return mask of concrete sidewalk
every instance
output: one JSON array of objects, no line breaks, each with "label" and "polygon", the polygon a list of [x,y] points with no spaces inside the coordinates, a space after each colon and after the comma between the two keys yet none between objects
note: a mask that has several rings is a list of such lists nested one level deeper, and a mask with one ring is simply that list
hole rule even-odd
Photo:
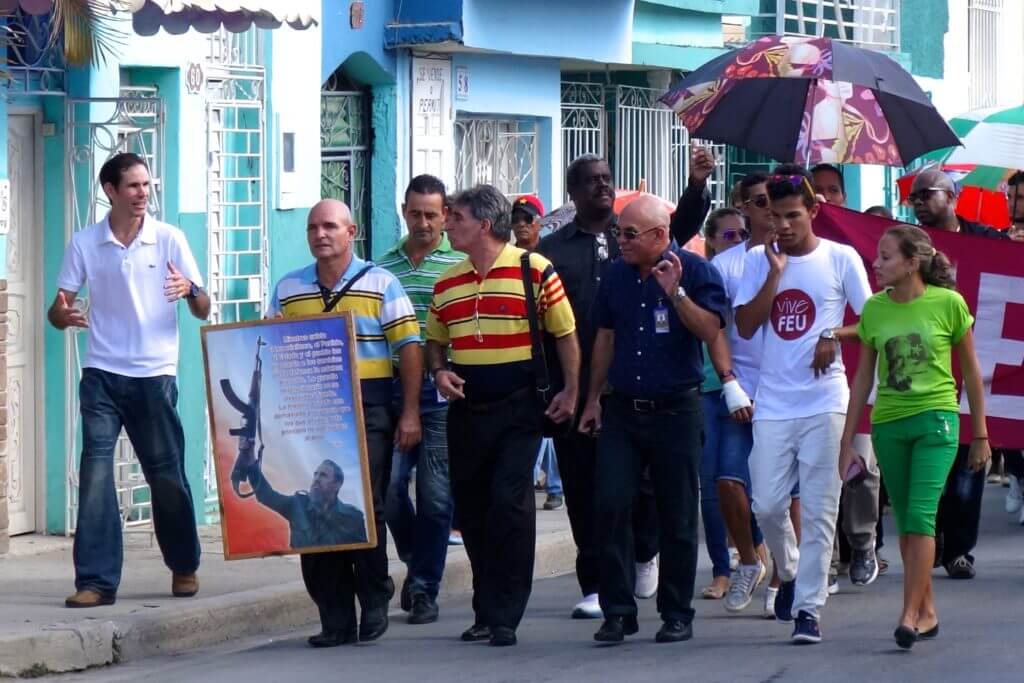
[{"label": "concrete sidewalk", "polygon": [[[126,532],[123,578],[116,605],[75,611],[63,607],[63,599],[74,590],[70,538],[39,536],[14,537],[11,542],[11,553],[0,558],[0,676],[35,676],[139,659],[156,654],[173,654],[242,637],[309,625],[312,631],[318,617],[301,581],[298,555],[226,562],[223,558],[219,526],[201,528],[203,550],[199,594],[187,600],[170,597],[170,574],[163,564],[158,548],[148,532]],[[539,509],[545,497],[538,494],[536,578],[574,571],[575,550],[564,508],[554,512]],[[444,616],[444,597],[469,593],[472,576],[464,548],[451,546],[441,596],[442,620]],[[397,587],[404,581],[405,567],[390,546],[391,573]],[[397,608],[397,593],[392,605]]]}]

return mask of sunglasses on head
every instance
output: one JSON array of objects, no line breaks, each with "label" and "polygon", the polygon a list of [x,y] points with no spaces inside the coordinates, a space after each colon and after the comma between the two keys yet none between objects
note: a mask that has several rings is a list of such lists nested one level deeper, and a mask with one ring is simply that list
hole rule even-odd
[{"label": "sunglasses on head", "polygon": [[924,188],[910,193],[907,198],[908,203],[912,204],[918,201],[924,202],[929,200],[935,192],[947,192],[948,190],[944,188],[934,187],[927,188]]},{"label": "sunglasses on head", "polygon": [[747,230],[743,229],[727,229],[722,232],[723,239],[730,241],[744,241],[749,238],[749,234]]},{"label": "sunglasses on head", "polygon": [[615,239],[623,238],[628,241],[632,241],[643,235],[667,226],[658,225],[643,231],[639,231],[635,228],[629,227],[625,228],[621,228],[617,226],[611,227],[609,231]]},{"label": "sunglasses on head", "polygon": [[776,174],[769,177],[769,182],[774,183],[788,182],[794,187],[808,192],[811,197],[816,197],[814,190],[806,176],[799,174],[786,175]]}]

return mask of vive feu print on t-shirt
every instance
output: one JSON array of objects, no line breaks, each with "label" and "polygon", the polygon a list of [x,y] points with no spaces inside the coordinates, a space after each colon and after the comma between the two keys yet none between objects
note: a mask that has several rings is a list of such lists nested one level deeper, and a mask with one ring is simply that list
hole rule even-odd
[{"label": "vive feu print on t-shirt", "polygon": [[[789,256],[763,330],[764,340],[759,383],[755,398],[754,420],[796,419],[826,413],[846,413],[849,393],[846,377],[840,354],[823,376],[815,377],[811,365],[816,344],[823,331],[842,326],[847,305],[859,314],[871,291],[862,260],[851,247],[820,238],[819,244],[811,253],[801,256]],[[763,245],[747,252],[744,267],[744,277],[733,304],[737,308],[754,299],[766,281],[769,269]]]}]

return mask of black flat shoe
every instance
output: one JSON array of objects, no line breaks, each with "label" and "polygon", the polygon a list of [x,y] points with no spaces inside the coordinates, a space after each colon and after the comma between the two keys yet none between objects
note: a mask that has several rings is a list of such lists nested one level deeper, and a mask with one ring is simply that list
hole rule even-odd
[{"label": "black flat shoe", "polygon": [[506,627],[496,627],[492,629],[488,645],[497,647],[512,646],[517,645],[517,638],[513,629]]},{"label": "black flat shoe", "polygon": [[610,643],[623,642],[625,635],[632,635],[638,632],[638,624],[635,616],[612,616],[606,618],[599,630],[594,634],[594,641]]},{"label": "black flat shoe", "polygon": [[325,631],[308,638],[308,644],[314,648],[325,648],[336,647],[341,645],[354,643],[357,639],[355,630],[345,631]]},{"label": "black flat shoe", "polygon": [[655,641],[659,643],[664,643],[681,642],[691,639],[693,635],[692,624],[672,619],[674,620],[666,620],[663,625],[656,634]]},{"label": "black flat shoe", "polygon": [[903,649],[910,649],[917,640],[918,638],[918,632],[914,629],[905,625],[901,625],[895,630],[894,635],[895,640],[898,646]]},{"label": "black flat shoe", "polygon": [[359,626],[359,640],[363,642],[367,642],[375,640],[381,637],[387,630],[389,625],[388,614],[388,608],[386,604],[384,606],[362,610],[362,613]]},{"label": "black flat shoe", "polygon": [[491,639],[491,629],[487,626],[475,623],[473,625],[462,633],[460,637],[463,642],[476,642]]},{"label": "black flat shoe", "polygon": [[937,622],[934,627],[926,631],[922,631],[917,634],[918,639],[927,640],[936,638],[939,634],[939,625]]}]

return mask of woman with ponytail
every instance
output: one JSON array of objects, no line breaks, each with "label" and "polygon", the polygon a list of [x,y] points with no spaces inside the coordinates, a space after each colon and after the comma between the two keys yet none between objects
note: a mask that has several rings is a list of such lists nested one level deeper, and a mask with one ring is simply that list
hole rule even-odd
[{"label": "woman with ponytail", "polygon": [[858,326],[861,350],[841,442],[840,477],[860,462],[852,444],[873,383],[873,373],[877,363],[877,396],[871,413],[872,441],[893,508],[904,566],[904,605],[894,637],[901,648],[910,648],[917,640],[937,637],[939,623],[933,599],[931,575],[935,552],[935,523],[939,500],[957,452],[960,426],[958,393],[951,367],[951,353],[957,352],[970,407],[973,439],[970,446],[969,465],[983,467],[991,455],[986,429],[982,381],[971,329],[974,321],[962,296],[954,290],[955,274],[948,258],[934,247],[928,234],[920,228],[901,225],[888,230],[880,241],[873,271],[882,290],[865,303]]}]

